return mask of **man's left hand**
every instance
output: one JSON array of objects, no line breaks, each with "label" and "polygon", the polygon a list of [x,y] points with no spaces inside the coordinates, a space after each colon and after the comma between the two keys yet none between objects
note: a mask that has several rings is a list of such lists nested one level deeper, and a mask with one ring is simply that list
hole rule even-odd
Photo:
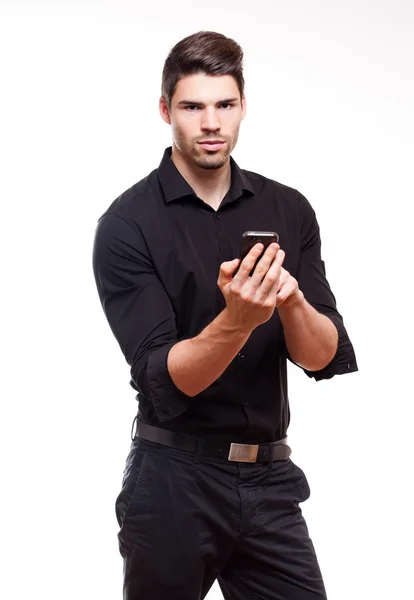
[{"label": "man's left hand", "polygon": [[286,270],[282,267],[276,299],[276,308],[281,306],[286,307],[290,307],[296,304],[300,304],[304,299],[304,294],[299,288],[297,280]]}]

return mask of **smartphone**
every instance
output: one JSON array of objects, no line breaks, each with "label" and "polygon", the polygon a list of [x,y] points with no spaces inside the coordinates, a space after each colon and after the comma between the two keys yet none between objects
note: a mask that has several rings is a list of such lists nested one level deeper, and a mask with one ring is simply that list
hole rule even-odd
[{"label": "smartphone", "polygon": [[[279,242],[279,236],[276,232],[268,231],[247,231],[243,233],[241,247],[240,257],[240,261],[239,266],[243,260],[250,251],[254,246],[256,244],[260,242],[264,245],[263,251],[258,258],[252,270],[249,275],[251,277],[257,264],[270,244]],[[238,269],[237,269],[233,276],[237,273]]]}]

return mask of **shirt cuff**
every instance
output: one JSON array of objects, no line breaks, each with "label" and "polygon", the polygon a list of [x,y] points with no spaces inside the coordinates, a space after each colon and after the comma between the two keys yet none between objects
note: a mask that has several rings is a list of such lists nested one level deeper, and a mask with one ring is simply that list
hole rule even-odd
[{"label": "shirt cuff", "polygon": [[147,363],[146,372],[146,380],[148,387],[149,397],[154,406],[157,418],[161,422],[175,418],[185,412],[190,406],[193,397],[188,396],[178,389],[172,380],[167,367],[167,359],[169,351],[176,342],[161,347],[151,352]]},{"label": "shirt cuff", "polygon": [[334,315],[323,313],[333,322],[337,329],[338,333],[338,345],[337,350],[331,362],[322,369],[317,371],[309,371],[304,368],[304,371],[308,377],[313,378],[317,381],[325,379],[329,379],[334,376],[358,371],[358,368],[353,347],[346,330],[340,318]]}]

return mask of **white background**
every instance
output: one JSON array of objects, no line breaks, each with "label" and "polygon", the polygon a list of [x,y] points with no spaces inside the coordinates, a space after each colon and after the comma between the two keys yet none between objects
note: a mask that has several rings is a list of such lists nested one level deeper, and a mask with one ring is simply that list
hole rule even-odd
[{"label": "white background", "polygon": [[[171,143],[170,129],[157,113],[163,64],[168,52],[178,40],[201,29],[218,31],[238,41],[244,50],[248,112],[233,156],[242,168],[255,171],[300,190],[314,206],[320,223],[327,274],[357,354],[360,372],[316,383],[291,365],[290,378],[292,459],[305,470],[312,489],[311,499],[302,506],[319,558],[330,600],[412,598],[413,534],[412,433],[412,273],[414,90],[414,5],[407,1],[237,1],[192,3],[79,0],[75,2],[1,2],[1,166],[2,396],[0,429],[1,483],[1,597],[10,600],[32,597],[45,599],[121,599],[122,560],[118,552],[114,503],[120,487],[136,403],[129,382],[129,370],[100,307],[90,262],[96,221],[116,196],[157,167],[165,147]],[[207,599],[222,598],[216,583]]]}]

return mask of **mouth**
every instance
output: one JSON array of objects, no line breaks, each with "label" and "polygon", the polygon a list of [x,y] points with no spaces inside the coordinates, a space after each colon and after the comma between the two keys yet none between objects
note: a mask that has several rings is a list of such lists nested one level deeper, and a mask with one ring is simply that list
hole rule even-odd
[{"label": "mouth", "polygon": [[199,142],[199,145],[203,147],[205,149],[210,151],[214,151],[218,150],[222,148],[226,142],[218,140],[210,140],[212,141]]}]

